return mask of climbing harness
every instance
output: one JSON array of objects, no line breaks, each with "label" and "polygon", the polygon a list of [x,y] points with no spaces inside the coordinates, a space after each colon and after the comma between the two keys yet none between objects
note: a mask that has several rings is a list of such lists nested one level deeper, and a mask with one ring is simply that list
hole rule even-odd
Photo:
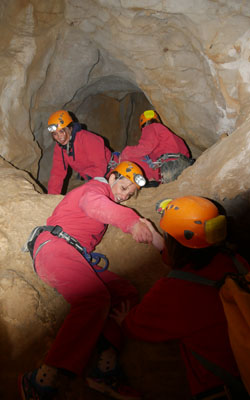
[{"label": "climbing harness", "polygon": [[142,161],[146,162],[149,166],[149,167],[153,169],[157,169],[159,167],[156,165],[157,161],[155,162],[153,162],[149,156],[150,155],[147,155],[143,157],[142,160]]},{"label": "climbing harness", "polygon": [[181,153],[165,153],[158,158],[156,162],[160,165],[158,166],[161,167],[167,159],[171,161],[177,159],[182,159],[186,161],[191,165],[194,163],[194,160],[187,157]]},{"label": "climbing harness", "polygon": [[147,155],[143,158],[143,162],[144,161],[148,164],[150,168],[155,169],[159,168],[168,160],[172,161],[180,158],[186,161],[187,161],[188,164],[191,165],[193,164],[195,160],[187,157],[181,153],[166,153],[162,155],[155,161],[152,161],[150,157]]},{"label": "climbing harness", "polygon": [[39,251],[45,244],[49,242],[49,240],[42,243],[38,248],[34,256],[33,253],[35,242],[37,238],[42,232],[46,231],[50,232],[54,236],[64,239],[67,243],[74,247],[86,260],[89,264],[93,267],[99,264],[100,260],[103,259],[105,264],[104,267],[99,267],[98,269],[92,268],[98,273],[102,272],[108,269],[109,262],[105,255],[98,253],[94,252],[88,253],[85,247],[80,244],[78,240],[63,231],[62,227],[58,225],[54,226],[47,225],[45,226],[38,226],[34,228],[22,250],[24,253],[29,251],[34,262]]}]

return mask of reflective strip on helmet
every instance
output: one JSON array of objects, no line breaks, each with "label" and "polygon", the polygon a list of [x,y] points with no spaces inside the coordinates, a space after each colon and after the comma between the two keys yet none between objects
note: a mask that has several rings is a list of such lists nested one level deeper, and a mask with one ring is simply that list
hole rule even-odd
[{"label": "reflective strip on helmet", "polygon": [[142,175],[136,174],[134,177],[134,181],[137,185],[141,187],[145,185],[146,184],[146,180]]},{"label": "reflective strip on helmet", "polygon": [[144,112],[144,116],[148,119],[151,119],[155,117],[155,112],[152,110],[148,110]]},{"label": "reflective strip on helmet", "polygon": [[164,212],[164,211],[168,205],[172,200],[173,199],[163,199],[159,201],[156,204],[156,209],[157,213],[163,214]]},{"label": "reflective strip on helmet", "polygon": [[48,131],[51,132],[55,132],[57,129],[57,125],[55,124],[50,125],[48,127]]},{"label": "reflective strip on helmet", "polygon": [[209,244],[213,244],[218,243],[224,240],[225,239],[227,234],[226,217],[222,215],[220,215],[216,217],[209,220],[205,222],[205,232],[206,240]]}]

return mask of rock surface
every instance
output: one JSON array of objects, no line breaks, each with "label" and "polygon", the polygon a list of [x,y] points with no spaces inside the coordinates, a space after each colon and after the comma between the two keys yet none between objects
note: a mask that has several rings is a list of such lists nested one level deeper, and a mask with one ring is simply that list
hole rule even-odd
[{"label": "rock surface", "polygon": [[[2,122],[1,155],[16,166],[30,172],[37,178],[40,148],[46,151],[51,145],[46,129],[48,115],[57,109],[66,108],[74,112],[80,120],[89,116],[88,129],[95,130],[96,106],[87,99],[94,95],[111,95],[120,101],[123,93],[143,93],[159,113],[163,121],[175,132],[186,140],[195,157],[215,143],[224,131],[230,134],[243,123],[250,110],[249,93],[250,76],[249,71],[250,43],[250,6],[248,2],[196,0],[171,1],[153,0],[134,1],[92,0],[83,2],[79,0],[69,1],[56,0],[52,3],[48,0],[42,1],[21,1],[3,2],[0,9],[1,29],[0,41],[1,51],[1,100],[0,117]],[[131,137],[131,132],[125,132],[128,126],[133,126],[130,113],[113,103],[112,115],[117,115],[118,107],[123,121],[122,127],[118,117],[110,126],[110,133],[107,138],[112,141],[117,129]],[[136,103],[133,113],[137,120],[141,110],[140,103]],[[98,114],[100,120],[106,120],[99,107]]]},{"label": "rock surface", "polygon": [[[139,140],[138,117],[145,108],[154,107],[159,113],[164,123],[185,139],[197,161],[173,183],[152,189],[143,189],[138,198],[127,203],[158,226],[160,216],[154,212],[154,204],[161,198],[193,194],[209,197],[219,201],[227,210],[232,226],[232,236],[241,252],[248,258],[250,215],[250,126],[249,73],[250,51],[250,3],[245,1],[195,0],[164,1],[160,0],[47,0],[11,0],[0,3],[0,58],[1,62],[0,91],[0,116],[1,124],[0,147],[0,289],[1,318],[0,331],[1,360],[0,397],[5,400],[17,400],[16,380],[18,372],[33,368],[40,363],[68,310],[68,305],[56,292],[41,282],[34,272],[29,254],[20,250],[34,226],[44,223],[62,197],[44,194],[36,178],[46,185],[50,169],[53,143],[47,133],[46,126],[49,114],[58,109],[65,108],[75,113],[81,123],[86,123],[88,129],[105,136],[114,150],[120,150],[127,144],[134,144]],[[187,391],[180,361],[174,344],[161,346],[129,341],[122,361],[132,384],[143,392],[146,400],[187,399]],[[112,270],[132,280],[142,296],[166,270],[158,253],[150,246],[135,244],[130,237],[111,226],[97,249],[108,256]],[[60,397],[67,399],[101,399],[105,397],[86,390],[79,382]]]}]

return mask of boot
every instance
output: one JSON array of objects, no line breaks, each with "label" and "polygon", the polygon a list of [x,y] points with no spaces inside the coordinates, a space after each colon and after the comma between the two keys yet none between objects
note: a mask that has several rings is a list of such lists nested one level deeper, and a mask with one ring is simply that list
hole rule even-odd
[{"label": "boot", "polygon": [[102,336],[99,340],[97,347],[98,352],[96,361],[93,367],[86,378],[86,382],[89,387],[102,393],[107,394],[111,397],[120,400],[138,400],[142,398],[139,393],[122,382],[125,379],[119,364],[119,355],[117,349],[111,344]]},{"label": "boot", "polygon": [[50,400],[54,399],[57,392],[57,390],[55,387],[51,386],[51,382],[54,378],[57,372],[55,368],[49,367],[44,365],[38,369],[19,375],[18,382],[19,391],[21,396],[22,400]]}]

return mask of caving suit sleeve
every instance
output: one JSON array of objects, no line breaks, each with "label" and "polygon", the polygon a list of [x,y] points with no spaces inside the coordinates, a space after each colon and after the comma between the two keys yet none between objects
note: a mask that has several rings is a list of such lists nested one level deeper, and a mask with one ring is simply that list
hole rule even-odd
[{"label": "caving suit sleeve", "polygon": [[100,187],[99,190],[90,190],[84,193],[84,196],[80,199],[79,204],[80,208],[84,211],[86,215],[104,224],[110,224],[115,226],[119,228],[126,233],[131,233],[132,227],[138,222],[140,217],[133,210],[129,208],[116,203],[110,199],[107,195],[106,196]]},{"label": "caving suit sleeve", "polygon": [[136,157],[140,158],[149,154],[158,146],[158,138],[154,131],[153,127],[149,127],[152,129],[147,129],[143,128],[142,131],[141,137],[138,145],[125,147],[121,154],[121,161],[124,160],[128,160],[132,159]]},{"label": "caving suit sleeve", "polygon": [[53,156],[53,161],[52,166],[48,183],[48,194],[61,194],[61,192],[64,180],[67,173],[68,165],[67,161],[65,159],[65,168],[63,161],[61,152],[61,148],[56,144],[55,144]]}]

